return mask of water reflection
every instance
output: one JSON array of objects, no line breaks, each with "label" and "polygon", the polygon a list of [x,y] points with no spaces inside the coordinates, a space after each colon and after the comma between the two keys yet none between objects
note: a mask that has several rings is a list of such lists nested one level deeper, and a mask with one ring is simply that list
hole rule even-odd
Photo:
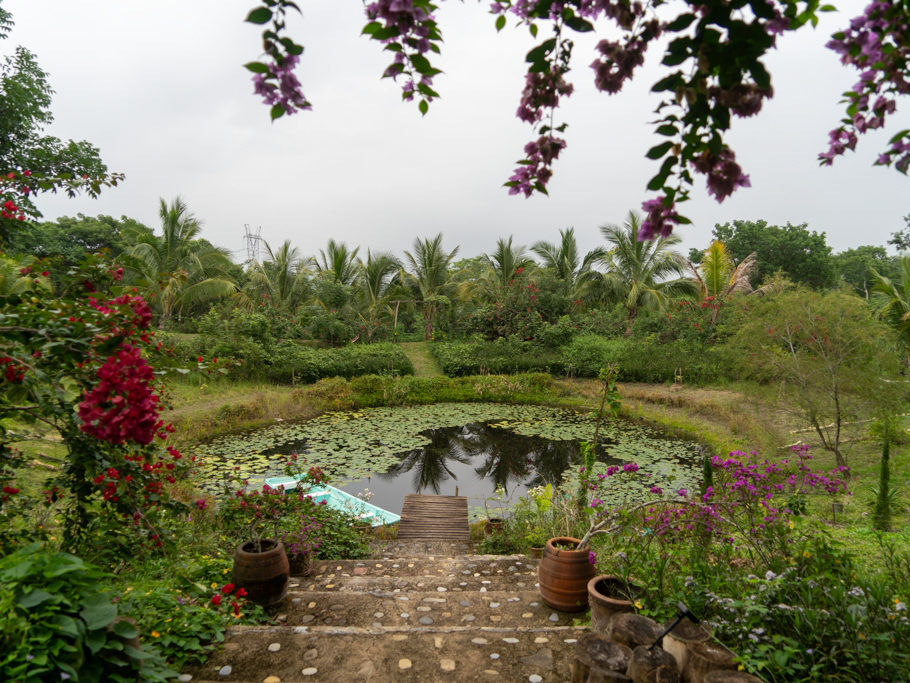
[{"label": "water reflection", "polygon": [[[396,512],[400,510],[404,495],[412,492],[454,495],[457,487],[459,494],[476,498],[492,496],[496,488],[505,489],[508,498],[524,493],[528,488],[549,483],[557,483],[565,469],[579,463],[579,442],[575,440],[554,441],[535,436],[519,435],[505,429],[491,427],[488,423],[476,423],[458,427],[447,427],[420,432],[431,441],[428,445],[403,454],[400,461],[386,472],[352,482],[342,488],[355,494],[369,487],[373,503]],[[598,449],[598,460],[613,462],[605,452],[610,443],[600,442]]]}]

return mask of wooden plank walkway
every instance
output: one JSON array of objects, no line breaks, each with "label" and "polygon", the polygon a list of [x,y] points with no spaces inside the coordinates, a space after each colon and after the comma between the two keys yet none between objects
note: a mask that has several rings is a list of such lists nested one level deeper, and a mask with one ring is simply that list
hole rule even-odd
[{"label": "wooden plank walkway", "polygon": [[470,533],[468,521],[467,497],[408,494],[405,498],[402,510],[398,533],[398,539],[427,539],[441,541],[470,541]]}]

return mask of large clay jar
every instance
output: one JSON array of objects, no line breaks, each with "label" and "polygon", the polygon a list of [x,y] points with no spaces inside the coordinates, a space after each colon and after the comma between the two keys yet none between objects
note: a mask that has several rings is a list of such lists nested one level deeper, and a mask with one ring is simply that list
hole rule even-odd
[{"label": "large clay jar", "polygon": [[634,584],[630,584],[620,577],[609,575],[600,575],[592,578],[588,583],[587,588],[592,620],[592,630],[596,633],[606,633],[608,621],[615,612],[634,612],[634,603],[627,598],[636,596],[640,592],[640,588]]},{"label": "large clay jar", "polygon": [[245,588],[248,594],[248,599],[264,607],[271,607],[279,604],[286,598],[289,578],[289,564],[283,544],[279,541],[266,539],[261,542],[261,552],[257,552],[257,545],[253,540],[243,544],[235,550],[233,573],[233,582],[236,586]]},{"label": "large clay jar", "polygon": [[558,537],[548,540],[538,569],[540,590],[542,598],[547,605],[557,610],[565,612],[577,612],[586,610],[588,606],[588,583],[594,575],[594,567],[589,561],[589,553],[588,549],[576,550],[579,539],[568,537]]}]

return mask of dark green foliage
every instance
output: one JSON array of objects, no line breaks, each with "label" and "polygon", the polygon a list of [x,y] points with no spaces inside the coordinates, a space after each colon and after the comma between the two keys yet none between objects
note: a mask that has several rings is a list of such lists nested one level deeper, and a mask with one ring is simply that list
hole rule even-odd
[{"label": "dark green foliage", "polygon": [[546,350],[530,342],[501,338],[491,342],[477,341],[472,342],[462,341],[435,343],[432,347],[433,354],[446,374],[453,377],[471,375],[494,374],[509,374],[525,372],[547,372],[553,374],[563,374],[564,364],[560,353],[552,350]]},{"label": "dark green foliage", "polygon": [[409,375],[414,373],[413,365],[399,346],[391,343],[380,343],[364,345],[356,344],[334,349],[318,349],[290,344],[284,344],[276,348],[273,356],[263,370],[264,376],[274,381],[285,383],[310,383],[325,377],[342,377],[349,378],[362,375]]},{"label": "dark green foliage", "polygon": [[837,277],[841,281],[845,282],[851,286],[858,295],[869,298],[870,292],[877,279],[872,270],[889,279],[899,278],[899,267],[897,258],[888,255],[884,247],[864,245],[835,254],[832,258]]},{"label": "dark green foliage", "polygon": [[769,226],[764,220],[754,221],[738,221],[715,226],[713,236],[723,243],[736,262],[740,262],[753,252],[757,254],[757,268],[752,279],[753,287],[762,284],[777,271],[783,271],[792,281],[816,288],[830,287],[835,281],[835,270],[830,247],[826,242],[825,233],[810,232],[805,224],[795,226],[788,223],[785,227]]},{"label": "dark green foliage", "polygon": [[138,646],[138,630],[130,622],[118,619],[118,607],[103,587],[109,580],[109,576],[72,555],[45,550],[40,544],[32,544],[0,559],[0,667],[4,680],[29,681],[60,681],[62,673],[84,683],[100,682],[161,681],[174,674],[167,669],[159,656]]},{"label": "dark green foliage", "polygon": [[578,335],[568,344],[560,349],[549,350],[527,342],[500,340],[493,342],[450,342],[433,344],[433,352],[444,372],[451,377],[478,374],[507,374],[532,371],[575,377],[596,377],[601,367],[610,363],[618,363],[620,371],[619,376],[620,381],[671,382],[679,373],[687,383],[705,383],[733,376],[732,358],[726,349],[689,340],[664,343],[651,339],[606,338],[591,334]]},{"label": "dark green foliage", "polygon": [[30,226],[28,230],[17,231],[3,244],[7,254],[24,256],[31,255],[43,258],[59,259],[62,272],[84,260],[85,252],[95,253],[106,249],[114,260],[129,244],[124,238],[124,230],[144,231],[151,236],[152,230],[132,219],[123,215],[119,220],[111,217],[102,215],[91,217],[79,214],[75,217],[60,217],[54,222],[45,222]]}]

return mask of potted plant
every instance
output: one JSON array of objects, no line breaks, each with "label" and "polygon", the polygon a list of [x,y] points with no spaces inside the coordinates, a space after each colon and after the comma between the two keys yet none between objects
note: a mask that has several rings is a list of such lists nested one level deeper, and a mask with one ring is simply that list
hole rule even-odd
[{"label": "potted plant", "polygon": [[530,547],[528,553],[531,558],[536,559],[541,559],[548,538],[546,533],[542,530],[534,528],[529,530],[523,538]]},{"label": "potted plant", "polygon": [[495,533],[499,533],[502,531],[505,521],[503,514],[503,503],[505,496],[505,490],[501,486],[497,486],[490,500],[496,502],[499,510],[499,516],[491,516],[487,504],[487,500],[485,496],[483,502],[486,518],[483,529],[485,537]]},{"label": "potted plant", "polygon": [[[588,609],[588,583],[595,575],[594,562],[595,555],[587,547],[592,533],[590,529],[582,539],[566,536],[552,538],[547,542],[538,569],[539,584],[542,598],[547,605],[561,611],[574,612]],[[612,414],[616,413],[620,406],[616,380],[619,368],[614,364],[600,370],[599,377],[603,384],[601,402],[597,415],[593,441],[580,443],[581,456],[583,461],[576,499],[576,506],[581,514],[589,514],[595,502],[587,503],[590,488],[589,479],[595,461],[599,430],[606,408]]]},{"label": "potted plant", "polygon": [[596,633],[605,633],[607,624],[611,615],[620,612],[631,612],[642,605],[637,601],[642,591],[641,587],[620,577],[612,575],[599,575],[591,578],[587,585],[588,601],[591,610],[592,630]]},{"label": "potted plant", "polygon": [[296,501],[294,496],[285,496],[282,491],[264,486],[262,490],[247,491],[245,486],[224,503],[222,516],[228,526],[246,529],[246,539],[234,550],[233,583],[244,588],[250,600],[265,607],[278,605],[286,598],[289,578],[289,564],[284,545],[278,533],[278,524],[286,512],[290,512]]}]

